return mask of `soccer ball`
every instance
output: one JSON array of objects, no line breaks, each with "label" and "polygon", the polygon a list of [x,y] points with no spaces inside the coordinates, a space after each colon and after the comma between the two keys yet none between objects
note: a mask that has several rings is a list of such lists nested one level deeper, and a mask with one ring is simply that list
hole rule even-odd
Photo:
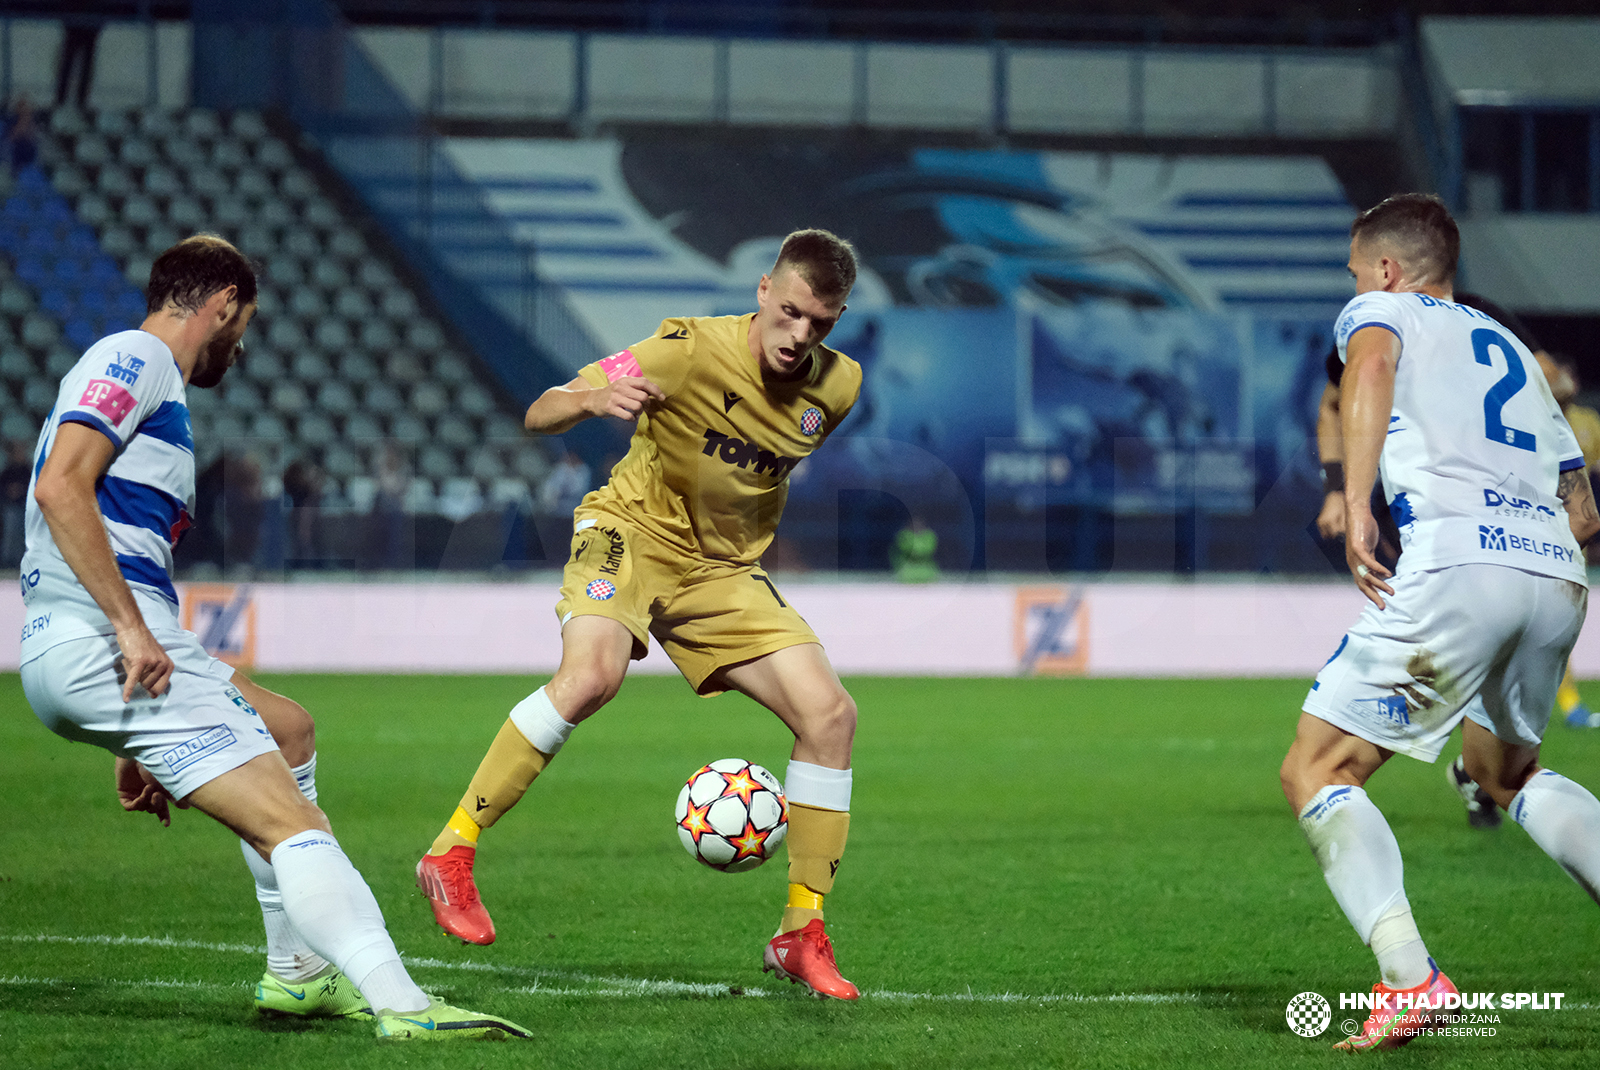
[{"label": "soccer ball", "polygon": [[779,780],[767,769],[741,759],[721,759],[702,767],[690,776],[678,796],[675,811],[677,831],[686,850],[698,861],[726,873],[756,868],[775,853],[787,834],[787,805]]}]

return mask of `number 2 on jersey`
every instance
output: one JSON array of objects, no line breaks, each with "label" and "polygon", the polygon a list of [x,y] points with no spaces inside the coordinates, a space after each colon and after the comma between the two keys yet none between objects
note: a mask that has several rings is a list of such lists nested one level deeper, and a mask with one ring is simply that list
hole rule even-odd
[{"label": "number 2 on jersey", "polygon": [[1507,366],[1507,373],[1491,387],[1484,397],[1485,432],[1488,440],[1531,452],[1536,449],[1536,436],[1532,433],[1504,425],[1500,416],[1506,403],[1527,384],[1527,375],[1520,358],[1510,342],[1497,332],[1488,328],[1479,328],[1472,331],[1471,338],[1477,363],[1492,367],[1490,346],[1498,348],[1504,356]]}]

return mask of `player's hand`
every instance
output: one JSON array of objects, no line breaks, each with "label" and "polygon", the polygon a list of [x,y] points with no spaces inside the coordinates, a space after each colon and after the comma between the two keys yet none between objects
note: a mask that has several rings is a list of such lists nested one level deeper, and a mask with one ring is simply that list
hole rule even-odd
[{"label": "player's hand", "polygon": [[1348,523],[1346,537],[1347,563],[1358,587],[1364,595],[1381,609],[1386,607],[1380,592],[1393,596],[1394,591],[1385,581],[1393,574],[1377,560],[1374,551],[1379,539],[1378,525],[1369,507],[1348,509]]},{"label": "player's hand", "polygon": [[148,812],[154,814],[164,827],[170,827],[170,816],[169,805],[172,801],[171,797],[144,767],[131,759],[118,757],[115,762],[116,787],[120,805],[127,812]]},{"label": "player's hand", "polygon": [[1346,533],[1346,511],[1343,491],[1331,491],[1326,494],[1322,508],[1316,519],[1316,526],[1323,539],[1332,540],[1344,537]]},{"label": "player's hand", "polygon": [[158,697],[166,691],[175,668],[174,662],[141,620],[136,625],[117,629],[117,639],[122,655],[118,664],[119,678],[123,684],[123,702],[131,702],[136,687],[142,686],[151,697]]},{"label": "player's hand", "polygon": [[591,396],[591,407],[595,415],[608,416],[631,421],[636,419],[651,401],[663,401],[666,395],[657,385],[645,378],[624,376],[593,392]]}]

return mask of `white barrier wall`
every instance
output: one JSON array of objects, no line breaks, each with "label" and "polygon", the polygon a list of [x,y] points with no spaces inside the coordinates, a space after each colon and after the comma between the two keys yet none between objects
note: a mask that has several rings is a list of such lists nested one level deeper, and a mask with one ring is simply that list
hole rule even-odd
[{"label": "white barrier wall", "polygon": [[[889,582],[821,583],[794,581],[779,586],[821,637],[840,673],[869,675],[1006,676],[1035,672],[1127,677],[1314,676],[1365,603],[1350,584],[1223,583],[955,584],[904,586]],[[184,585],[185,622],[215,649],[264,671],[437,672],[553,672],[561,655],[556,617],[557,581],[523,583]],[[1600,631],[1588,630],[1573,655],[1581,676],[1600,676]],[[19,593],[12,588],[0,597],[0,626],[19,636],[24,617]],[[655,644],[638,671],[675,672]],[[17,645],[9,642],[0,652],[0,670],[17,667]]]},{"label": "white barrier wall", "polygon": [[[884,582],[840,584],[793,581],[781,587],[817,631],[841,673],[897,675],[1012,675],[1034,671],[1113,676],[1312,676],[1331,652],[1360,609],[1360,597],[1347,585],[1261,584],[1046,584],[1042,585],[948,584],[916,587]],[[190,585],[182,588],[186,624],[215,647],[264,671],[471,672],[553,672],[560,656],[555,579],[539,582],[495,584],[324,584]],[[13,588],[0,598],[0,624],[17,636],[24,620],[20,596]],[[640,671],[675,671],[655,645]],[[9,643],[0,652],[0,668],[16,668],[18,646]],[[1600,669],[1600,649],[1585,663]]]}]

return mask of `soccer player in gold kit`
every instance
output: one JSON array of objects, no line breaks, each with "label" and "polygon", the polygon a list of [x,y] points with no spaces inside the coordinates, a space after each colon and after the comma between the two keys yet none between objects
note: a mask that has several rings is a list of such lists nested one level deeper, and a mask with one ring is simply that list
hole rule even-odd
[{"label": "soccer player in gold kit", "polygon": [[443,929],[471,943],[491,944],[495,932],[471,872],[480,833],[513,807],[579,724],[616,696],[631,660],[643,658],[652,634],[700,695],[739,690],[775,713],[796,736],[784,784],[789,804],[789,897],[777,933],[764,952],[764,967],[823,996],[853,1000],[860,994],[839,972],[823,923],[822,898],[830,891],[847,838],[855,709],[815,635],[759,566],[784,508],[789,472],[843,422],[860,394],[860,365],[821,344],[841,316],[857,270],[851,245],[825,230],[790,233],[757,290],[758,312],[737,317],[667,319],[653,337],[585,368],[569,384],[546,391],[529,409],[524,422],[530,431],[556,435],[593,416],[637,420],[630,450],[604,487],[588,495],[578,508],[557,611],[562,627],[563,660],[551,681],[513,708],[444,829],[418,865],[418,881]]}]

